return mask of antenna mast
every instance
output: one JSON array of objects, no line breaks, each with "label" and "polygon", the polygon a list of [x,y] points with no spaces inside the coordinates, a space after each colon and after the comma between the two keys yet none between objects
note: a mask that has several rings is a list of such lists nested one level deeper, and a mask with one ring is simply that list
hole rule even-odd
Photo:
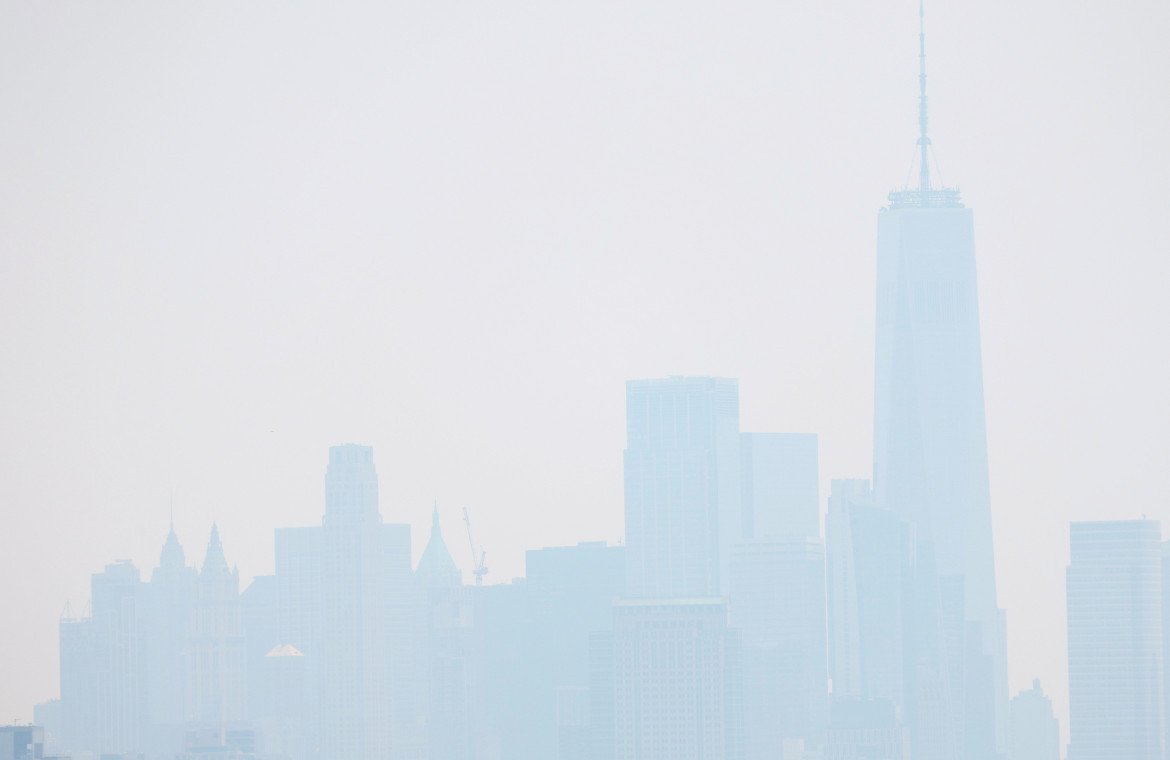
[{"label": "antenna mast", "polygon": [[920,0],[919,14],[920,18],[920,67],[919,80],[920,88],[919,119],[920,135],[917,142],[920,153],[919,192],[925,192],[931,190],[929,160],[929,148],[931,141],[927,135],[928,123],[928,117],[926,87],[926,65],[923,0]]}]

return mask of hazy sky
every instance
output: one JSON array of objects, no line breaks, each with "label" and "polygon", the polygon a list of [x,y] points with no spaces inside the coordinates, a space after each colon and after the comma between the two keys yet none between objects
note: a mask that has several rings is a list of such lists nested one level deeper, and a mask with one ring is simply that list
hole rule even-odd
[{"label": "hazy sky", "polygon": [[[320,524],[327,446],[351,441],[374,445],[384,519],[413,523],[415,555],[423,548],[435,498],[455,560],[470,567],[459,508],[468,506],[495,583],[523,573],[523,549],[621,536],[625,379],[701,373],[740,378],[743,430],[819,433],[823,479],[868,476],[871,466],[875,225],[887,192],[907,180],[916,128],[917,2],[610,0],[582,2],[17,2],[2,0],[0,11],[0,719],[31,718],[31,704],[58,694],[57,621],[67,600],[82,611],[91,574],[115,558],[132,558],[148,577],[166,535],[169,498],[188,559],[201,561],[213,519],[244,579],[273,571],[273,527]],[[1170,343],[1170,5],[1163,0],[978,2],[932,0],[927,9],[932,131],[943,174],[975,211],[999,596],[1007,612],[1012,693],[1040,677],[1066,715],[1064,580],[1070,520],[1148,516],[1168,522]]]}]

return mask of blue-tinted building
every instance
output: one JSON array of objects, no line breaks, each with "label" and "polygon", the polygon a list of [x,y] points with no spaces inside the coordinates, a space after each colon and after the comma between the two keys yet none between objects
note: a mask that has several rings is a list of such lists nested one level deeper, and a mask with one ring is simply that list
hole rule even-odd
[{"label": "blue-tinted building", "polygon": [[1070,739],[1068,760],[1101,760],[1124,757],[1128,760],[1156,760],[1164,756],[1161,528],[1156,520],[1071,523],[1071,559],[1067,572]]},{"label": "blue-tinted building", "polygon": [[726,569],[733,547],[743,536],[743,506],[740,495],[740,441],[737,381],[729,379],[673,377],[665,379],[628,381],[626,389],[627,437],[624,465],[627,597],[639,598],[711,597],[726,594]]}]

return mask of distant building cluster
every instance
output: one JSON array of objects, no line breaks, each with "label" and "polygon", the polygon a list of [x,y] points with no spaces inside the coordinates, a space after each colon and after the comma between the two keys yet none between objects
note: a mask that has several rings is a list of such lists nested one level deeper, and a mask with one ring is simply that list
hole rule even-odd
[{"label": "distant building cluster", "polygon": [[[625,545],[590,543],[528,551],[525,578],[484,586],[481,555],[465,582],[441,535],[437,508],[425,549],[414,566],[410,527],[383,522],[372,449],[351,443],[329,449],[322,525],[275,530],[275,574],[256,578],[244,592],[214,527],[199,568],[189,563],[172,528],[148,581],[131,562],[115,562],[93,577],[89,612],[60,621],[61,698],[36,708],[37,727],[0,728],[0,760],[43,757],[45,750],[103,760],[1058,760],[1060,729],[1039,683],[1009,700],[1005,612],[997,605],[972,214],[954,191],[932,182],[922,43],[918,187],[895,191],[878,219],[873,479],[832,479],[822,535],[817,436],[742,432],[737,380],[700,377],[637,380],[627,383],[624,467]],[[1168,562],[1157,522],[1073,523],[1067,581],[1071,735],[1067,760],[1163,760],[1167,719]]]}]

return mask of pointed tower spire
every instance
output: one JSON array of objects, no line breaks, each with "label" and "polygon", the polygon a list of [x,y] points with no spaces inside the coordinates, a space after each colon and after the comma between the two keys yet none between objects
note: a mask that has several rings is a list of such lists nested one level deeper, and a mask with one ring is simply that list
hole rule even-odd
[{"label": "pointed tower spire", "polygon": [[928,104],[926,90],[926,65],[924,19],[924,0],[920,0],[919,14],[920,18],[920,67],[919,80],[920,88],[919,111],[919,121],[920,133],[917,143],[919,147],[920,158],[919,173],[919,191],[924,192],[931,190],[929,159],[929,149],[931,142],[928,136]]},{"label": "pointed tower spire", "polygon": [[427,587],[448,586],[458,586],[461,582],[461,574],[454,562],[442,537],[436,500],[433,508],[432,517],[432,528],[429,540],[416,569],[416,573]]},{"label": "pointed tower spire", "polygon": [[213,523],[212,529],[201,573],[205,578],[212,575],[225,575],[230,574],[220,538],[217,525]]},{"label": "pointed tower spire", "polygon": [[[919,0],[919,95],[918,112],[919,130],[915,153],[905,185],[889,194],[890,210],[906,208],[959,208],[963,207],[958,189],[946,187],[942,182],[941,171],[938,175],[938,185],[934,184],[931,177],[932,143],[928,133],[929,127],[925,41],[924,0]],[[917,185],[915,188],[912,178],[915,163],[918,169]]]},{"label": "pointed tower spire", "polygon": [[167,571],[181,570],[185,565],[185,555],[175,532],[173,516],[173,493],[170,508],[170,520],[169,531],[160,556],[160,569]]}]

